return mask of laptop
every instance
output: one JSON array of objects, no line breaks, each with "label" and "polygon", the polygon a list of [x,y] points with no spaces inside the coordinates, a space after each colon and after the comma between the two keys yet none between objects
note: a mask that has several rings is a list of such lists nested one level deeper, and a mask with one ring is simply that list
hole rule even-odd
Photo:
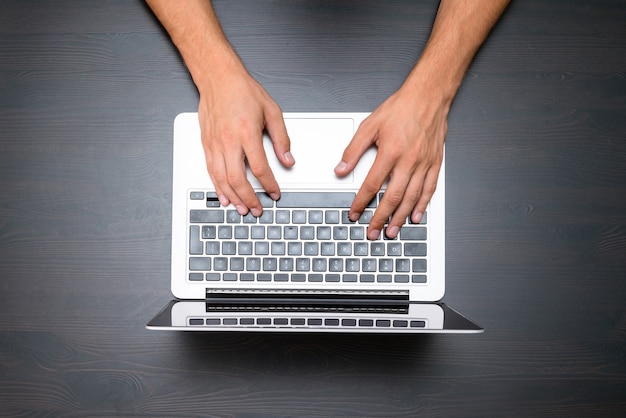
[{"label": "laptop", "polygon": [[199,331],[410,333],[472,333],[484,331],[481,327],[441,301],[445,291],[445,161],[441,168],[437,189],[422,220],[414,225],[408,218],[397,239],[388,239],[383,232],[377,241],[368,240],[365,235],[368,221],[385,191],[384,185],[357,222],[350,221],[346,214],[376,155],[376,148],[368,150],[351,174],[337,178],[334,168],[357,129],[369,113],[283,113],[296,165],[290,168],[283,167],[275,156],[269,137],[263,137],[267,158],[281,189],[281,199],[275,202],[268,197],[249,170],[248,177],[264,207],[260,218],[239,215],[233,206],[221,207],[206,168],[197,113],[182,113],[176,117],[174,124],[173,159],[171,290],[174,298],[145,326],[149,329]]}]

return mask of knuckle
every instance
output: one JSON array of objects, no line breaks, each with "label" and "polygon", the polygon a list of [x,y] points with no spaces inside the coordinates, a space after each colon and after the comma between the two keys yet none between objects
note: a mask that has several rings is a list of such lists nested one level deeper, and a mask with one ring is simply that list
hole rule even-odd
[{"label": "knuckle", "polygon": [[267,165],[259,162],[248,161],[249,167],[253,175],[257,178],[264,178],[271,174],[271,171]]},{"label": "knuckle", "polygon": [[401,148],[403,147],[389,146],[385,146],[381,145],[378,149],[378,155],[384,160],[388,160],[397,161],[401,156],[405,155],[406,151]]},{"label": "knuckle", "polygon": [[400,204],[403,198],[404,195],[405,194],[397,191],[387,191],[384,193],[383,200],[386,205],[390,206],[395,208],[396,207]]},{"label": "knuckle", "polygon": [[210,176],[213,180],[215,182],[219,184],[224,183],[226,180],[225,176],[223,172],[216,169],[215,165],[211,162],[207,162],[207,169]]},{"label": "knuckle", "polygon": [[268,112],[272,113],[273,115],[282,114],[282,110],[280,106],[274,101],[270,101],[269,103],[268,101],[267,108]]},{"label": "knuckle", "polygon": [[430,184],[425,184],[422,191],[421,195],[430,197],[431,196],[435,193],[437,187],[437,183],[435,182],[434,182]]},{"label": "knuckle", "polygon": [[245,185],[246,181],[245,177],[244,177],[237,173],[227,173],[226,178],[229,185],[235,189],[237,189]]},{"label": "knuckle", "polygon": [[389,221],[390,216],[391,215],[380,208],[375,211],[375,212],[370,221],[370,227],[373,227],[377,229],[381,229],[382,226]]}]

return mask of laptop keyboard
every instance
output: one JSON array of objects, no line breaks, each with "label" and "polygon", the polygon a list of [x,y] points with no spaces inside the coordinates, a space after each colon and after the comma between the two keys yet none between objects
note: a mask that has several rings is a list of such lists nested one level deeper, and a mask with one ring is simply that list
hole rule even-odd
[{"label": "laptop keyboard", "polygon": [[371,241],[366,238],[366,229],[382,193],[372,200],[358,222],[351,222],[348,217],[349,208],[355,196],[354,192],[282,192],[280,201],[274,202],[265,193],[257,193],[264,208],[261,216],[256,218],[250,214],[242,216],[234,209],[221,207],[214,192],[190,191],[189,196],[189,249],[188,280],[196,282],[292,282],[363,283],[427,283],[427,213],[417,225],[407,220],[396,239],[387,239],[383,231],[379,240]]}]

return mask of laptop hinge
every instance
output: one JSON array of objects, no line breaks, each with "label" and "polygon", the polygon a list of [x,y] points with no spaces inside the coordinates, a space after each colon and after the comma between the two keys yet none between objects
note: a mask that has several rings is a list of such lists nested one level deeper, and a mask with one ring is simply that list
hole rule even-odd
[{"label": "laptop hinge", "polygon": [[394,290],[333,290],[311,289],[218,289],[206,288],[206,303],[215,306],[270,306],[281,307],[290,306],[296,308],[308,306],[326,307],[336,309],[340,307],[352,308],[357,307],[377,307],[406,306],[409,302],[409,292]]}]

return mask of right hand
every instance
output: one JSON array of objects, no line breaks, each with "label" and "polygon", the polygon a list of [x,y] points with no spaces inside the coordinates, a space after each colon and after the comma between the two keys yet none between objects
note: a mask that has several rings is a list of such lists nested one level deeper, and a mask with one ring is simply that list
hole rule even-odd
[{"label": "right hand", "polygon": [[287,167],[291,167],[295,162],[290,152],[290,142],[284,122],[281,109],[259,83],[250,76],[247,72],[228,74],[212,84],[211,88],[203,89],[199,88],[200,96],[198,111],[202,142],[205,154],[207,168],[222,206],[232,203],[240,214],[245,215],[250,211],[254,216],[261,216],[262,206],[247,178],[246,161],[252,173],[258,180],[270,197],[275,200],[280,199],[280,189],[270,168],[263,145],[263,132],[267,131],[272,141],[275,154],[280,162]]}]

